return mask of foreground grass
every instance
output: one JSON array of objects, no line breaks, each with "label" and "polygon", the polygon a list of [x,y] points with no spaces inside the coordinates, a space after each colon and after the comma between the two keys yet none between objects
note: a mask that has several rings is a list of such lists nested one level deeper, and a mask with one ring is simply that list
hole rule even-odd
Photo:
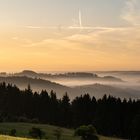
[{"label": "foreground grass", "polygon": [[[0,140],[32,140],[34,139],[27,138],[13,137],[4,135],[0,135]],[[100,140],[122,140],[120,139],[114,138],[104,137],[100,137]]]},{"label": "foreground grass", "polygon": [[[45,132],[46,136],[47,139],[50,140],[56,140],[56,137],[54,135],[54,130],[58,128],[55,126],[48,125],[38,124],[22,123],[0,123],[0,132],[1,132],[6,135],[8,135],[11,130],[12,129],[16,129],[17,133],[16,132],[16,136],[21,137],[27,137],[28,139],[29,135],[29,133],[28,135],[30,129],[33,127],[35,127],[39,128]],[[81,140],[77,137],[74,137],[74,130],[64,128],[60,128],[62,129],[62,140]]]},{"label": "foreground grass", "polygon": [[20,138],[16,137],[18,138],[9,136],[1,135],[0,136],[0,140],[34,140],[32,139],[24,138]]},{"label": "foreground grass", "polygon": [[100,140],[122,140],[124,139],[112,138],[102,136],[100,136]]},{"label": "foreground grass", "polygon": [[[54,135],[54,130],[58,128],[55,126],[39,124],[35,124],[23,123],[0,123],[0,133],[4,134],[4,135],[0,135],[0,140],[32,140],[27,138],[29,138],[29,131],[32,127],[36,127],[41,129],[42,130],[46,133],[46,136],[47,140],[56,140],[56,137]],[[61,140],[80,140],[80,138],[78,137],[74,137],[74,130],[71,129],[61,128],[62,130],[62,136]],[[5,135],[9,135],[9,133],[11,130],[12,129],[16,129],[17,133],[16,134],[17,137],[15,138],[16,137],[5,136]],[[101,135],[100,140],[120,140],[120,139],[104,137],[103,138]],[[21,138],[17,138],[19,137],[23,137]]]}]

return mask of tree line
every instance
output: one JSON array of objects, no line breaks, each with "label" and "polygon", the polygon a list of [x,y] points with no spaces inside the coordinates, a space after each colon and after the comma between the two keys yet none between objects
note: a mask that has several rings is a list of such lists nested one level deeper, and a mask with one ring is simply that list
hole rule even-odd
[{"label": "tree line", "polygon": [[87,94],[77,97],[71,101],[67,93],[60,99],[57,98],[57,94],[53,91],[49,93],[45,90],[43,90],[39,93],[32,91],[30,84],[26,90],[21,90],[14,85],[3,83],[0,84],[0,122],[30,122],[43,123],[55,125],[70,128],[76,128],[82,125],[92,125],[96,128],[98,133],[107,136],[114,136],[124,138],[134,138],[139,137],[140,127],[140,100],[133,100],[131,99],[127,100],[105,95],[100,99],[96,99],[95,97],[91,97]]}]

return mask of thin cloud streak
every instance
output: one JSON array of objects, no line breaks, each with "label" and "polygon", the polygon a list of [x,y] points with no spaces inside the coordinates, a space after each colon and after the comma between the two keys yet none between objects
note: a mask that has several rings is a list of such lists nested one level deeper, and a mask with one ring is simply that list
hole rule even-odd
[{"label": "thin cloud streak", "polygon": [[25,28],[32,29],[58,29],[59,25],[58,27],[56,26],[47,26],[49,27],[45,26],[47,27],[43,26],[25,26]]}]

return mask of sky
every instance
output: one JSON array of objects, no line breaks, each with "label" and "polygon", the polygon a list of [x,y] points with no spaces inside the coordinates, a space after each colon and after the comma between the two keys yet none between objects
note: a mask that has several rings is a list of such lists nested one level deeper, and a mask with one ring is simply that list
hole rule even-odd
[{"label": "sky", "polygon": [[110,70],[140,70],[140,0],[1,0],[0,3],[0,71],[20,71],[24,69],[29,69],[37,71],[79,71]]}]

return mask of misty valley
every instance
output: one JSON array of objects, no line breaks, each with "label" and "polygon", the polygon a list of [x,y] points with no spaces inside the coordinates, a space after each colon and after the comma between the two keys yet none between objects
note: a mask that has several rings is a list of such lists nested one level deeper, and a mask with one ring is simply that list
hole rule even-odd
[{"label": "misty valley", "polygon": [[17,73],[9,74],[4,72],[0,74],[0,82],[4,82],[13,84],[17,85],[20,89],[25,89],[29,84],[33,90],[36,91],[46,90],[49,92],[52,90],[58,94],[56,95],[60,98],[67,92],[71,99],[75,98],[76,96],[80,96],[81,94],[85,94],[87,93],[98,98],[99,98],[106,94],[107,95],[111,95],[115,97],[117,97],[129,99],[129,98],[136,99],[140,98],[140,72],[138,71],[114,71],[103,72],[99,71],[95,72],[76,72],[56,73],[37,73],[33,71],[28,70],[24,70],[24,71]]}]

